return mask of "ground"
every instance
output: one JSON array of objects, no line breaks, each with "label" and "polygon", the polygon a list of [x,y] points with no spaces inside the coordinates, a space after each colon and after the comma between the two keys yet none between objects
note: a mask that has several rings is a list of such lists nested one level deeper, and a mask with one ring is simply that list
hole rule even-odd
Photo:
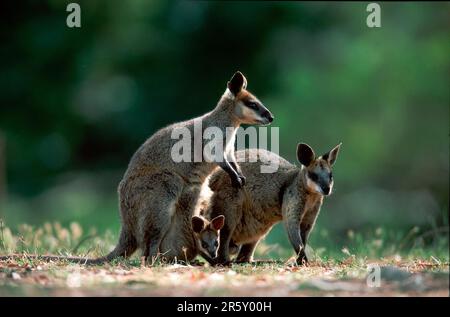
[{"label": "ground", "polygon": [[52,263],[24,260],[0,262],[0,296],[449,296],[449,278],[448,263],[441,264],[422,261],[403,261],[389,260],[369,262],[380,266],[379,288],[375,284],[378,280],[374,277],[367,282],[368,278],[367,262],[349,258],[347,263],[311,263],[307,268],[286,263],[235,265],[229,267],[188,266],[177,264],[148,267],[126,261],[94,267],[57,262]]},{"label": "ground", "polygon": [[116,259],[112,263],[96,266],[72,264],[64,261],[50,262],[27,258],[25,254],[52,254],[95,257],[105,254],[114,247],[117,238],[108,232],[100,236],[94,230],[84,233],[80,225],[73,223],[67,228],[57,223],[36,227],[21,224],[16,233],[0,222],[0,255],[19,254],[17,259],[0,261],[0,297],[7,296],[449,296],[449,277],[448,232],[424,244],[423,235],[415,230],[405,236],[399,234],[397,239],[390,239],[390,233],[379,228],[372,237],[349,232],[348,247],[318,248],[310,252],[311,262],[306,266],[296,265],[291,251],[266,254],[267,250],[283,250],[279,247],[260,244],[256,257],[281,260],[248,264],[234,264],[230,267],[212,267],[204,263],[192,265],[158,263],[152,267],[146,266],[138,254],[129,259]]}]

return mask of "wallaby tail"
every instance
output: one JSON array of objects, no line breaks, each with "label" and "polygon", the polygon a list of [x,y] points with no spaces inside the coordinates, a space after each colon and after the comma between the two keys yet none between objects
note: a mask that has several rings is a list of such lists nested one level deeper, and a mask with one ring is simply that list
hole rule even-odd
[{"label": "wallaby tail", "polygon": [[96,265],[106,263],[111,261],[116,258],[120,257],[124,257],[126,258],[130,256],[134,253],[137,248],[137,242],[134,236],[126,229],[122,228],[121,231],[118,243],[114,249],[108,254],[106,256],[93,259],[85,259],[85,262],[80,262],[89,265]]},{"label": "wallaby tail", "polygon": [[118,257],[129,257],[137,248],[137,243],[135,238],[127,231],[122,228],[117,246],[106,256],[92,259],[83,257],[58,256],[54,255],[39,255],[17,254],[6,255],[0,256],[0,261],[4,261],[14,259],[33,259],[45,261],[68,261],[74,263],[89,265],[97,265],[109,262],[114,259]]},{"label": "wallaby tail", "polygon": [[8,254],[10,255],[6,255],[0,256],[0,261],[15,260],[22,259],[35,260],[39,260],[48,262],[53,261],[66,261],[74,263],[85,264],[94,264],[93,260],[94,261],[99,259],[92,259],[81,257],[62,256],[52,255],[47,255],[25,254]]}]

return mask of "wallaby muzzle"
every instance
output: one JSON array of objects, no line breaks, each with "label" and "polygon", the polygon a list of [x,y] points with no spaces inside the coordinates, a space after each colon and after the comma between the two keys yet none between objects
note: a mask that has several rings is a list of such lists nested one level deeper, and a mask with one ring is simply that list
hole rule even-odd
[{"label": "wallaby muzzle", "polygon": [[263,125],[269,124],[273,122],[274,118],[273,114],[265,107],[261,105],[260,107],[262,108],[260,112],[259,113],[262,119],[261,122],[261,124],[265,124]]},{"label": "wallaby muzzle", "polygon": [[330,194],[330,187],[328,186],[321,186],[321,189],[324,195],[326,195],[326,196]]},{"label": "wallaby muzzle", "polygon": [[207,250],[208,254],[212,257],[210,258],[216,258],[217,256],[218,251],[217,248],[211,248],[213,249],[208,248]]}]

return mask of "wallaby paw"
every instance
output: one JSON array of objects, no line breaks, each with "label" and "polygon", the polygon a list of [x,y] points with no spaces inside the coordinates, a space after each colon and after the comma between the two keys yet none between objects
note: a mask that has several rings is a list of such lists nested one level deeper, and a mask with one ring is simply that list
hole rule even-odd
[{"label": "wallaby paw", "polygon": [[241,259],[237,259],[236,258],[235,263],[240,264],[247,264],[255,262],[252,260],[254,259],[242,258]]},{"label": "wallaby paw", "polygon": [[193,260],[189,262],[189,265],[192,266],[198,266],[202,267],[205,266],[205,263],[198,260]]},{"label": "wallaby paw", "polygon": [[232,261],[226,261],[224,262],[219,263],[215,266],[222,267],[231,267],[232,265]]},{"label": "wallaby paw", "polygon": [[245,186],[246,182],[246,177],[242,175],[239,175],[240,183],[241,181],[242,186]]},{"label": "wallaby paw", "polygon": [[245,177],[243,181],[242,178],[238,176],[237,178],[233,178],[231,179],[232,183],[232,187],[239,189],[243,187],[245,183]]},{"label": "wallaby paw", "polygon": [[300,265],[304,266],[308,266],[309,261],[304,251],[302,250],[299,255],[296,261],[297,264]]},{"label": "wallaby paw", "polygon": [[232,262],[229,260],[218,259],[214,260],[213,266],[218,266],[227,267],[231,266]]}]

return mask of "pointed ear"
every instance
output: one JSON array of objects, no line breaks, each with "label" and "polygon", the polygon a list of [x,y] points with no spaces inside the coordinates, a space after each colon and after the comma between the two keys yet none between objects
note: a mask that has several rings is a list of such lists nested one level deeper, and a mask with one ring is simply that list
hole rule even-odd
[{"label": "pointed ear", "polygon": [[211,220],[210,226],[215,230],[217,231],[221,229],[224,225],[225,217],[226,216],[220,215]]},{"label": "pointed ear", "polygon": [[197,216],[193,216],[191,220],[192,222],[192,227],[194,232],[196,233],[200,233],[205,227],[205,220],[202,218]]},{"label": "pointed ear", "polygon": [[304,143],[299,143],[297,147],[297,158],[299,162],[303,165],[307,167],[308,166],[313,162],[315,158],[315,154],[312,148],[308,145]]},{"label": "pointed ear", "polygon": [[228,89],[236,96],[241,90],[246,88],[247,84],[247,81],[244,75],[239,71],[237,71],[233,76],[229,82],[227,84]]},{"label": "pointed ear", "polygon": [[334,164],[337,158],[340,148],[340,146],[343,144],[341,143],[340,143],[330,151],[322,156],[323,159],[327,161],[330,165],[331,166]]}]

